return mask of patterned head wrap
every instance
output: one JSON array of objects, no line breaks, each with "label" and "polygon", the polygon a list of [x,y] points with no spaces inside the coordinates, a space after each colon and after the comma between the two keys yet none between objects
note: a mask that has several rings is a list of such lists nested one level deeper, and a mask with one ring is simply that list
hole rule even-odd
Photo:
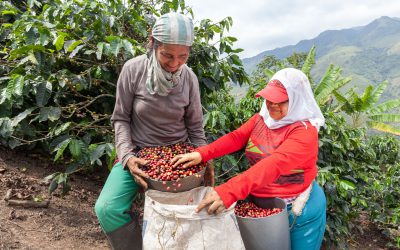
[{"label": "patterned head wrap", "polygon": [[170,44],[175,44],[189,46],[193,45],[194,37],[194,28],[192,20],[190,18],[178,13],[167,13],[158,18],[153,27],[152,32],[152,36],[157,40],[163,43]]}]

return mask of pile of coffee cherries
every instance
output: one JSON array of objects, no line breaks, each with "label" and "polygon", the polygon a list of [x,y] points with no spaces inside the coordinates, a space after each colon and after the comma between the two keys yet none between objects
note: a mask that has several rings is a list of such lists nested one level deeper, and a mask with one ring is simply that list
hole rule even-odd
[{"label": "pile of coffee cherries", "polygon": [[235,215],[242,217],[245,217],[258,218],[271,216],[279,213],[283,211],[282,210],[281,208],[263,208],[259,207],[252,202],[246,201],[238,201],[238,202],[235,207]]},{"label": "pile of coffee cherries", "polygon": [[148,161],[147,165],[141,166],[141,170],[147,173],[151,179],[158,181],[176,181],[181,178],[194,175],[198,175],[197,173],[201,171],[206,166],[202,163],[188,168],[183,168],[181,163],[174,168],[170,161],[178,154],[183,154],[193,152],[195,148],[193,145],[186,143],[178,143],[171,145],[167,146],[163,146],[147,147],[143,148],[138,152],[137,156],[144,159]]}]

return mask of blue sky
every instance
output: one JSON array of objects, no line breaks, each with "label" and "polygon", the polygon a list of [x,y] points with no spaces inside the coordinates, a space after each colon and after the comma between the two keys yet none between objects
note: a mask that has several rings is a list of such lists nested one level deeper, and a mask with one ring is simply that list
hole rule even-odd
[{"label": "blue sky", "polygon": [[323,31],[342,29],[365,25],[382,16],[396,17],[400,17],[400,0],[394,0],[293,0],[186,0],[186,5],[192,7],[194,14],[194,21],[197,22],[205,18],[208,18],[214,21],[218,21],[225,17],[230,16],[233,18],[233,27],[228,34],[239,39],[235,46],[246,50],[239,55],[243,58],[255,56],[263,51],[285,46],[295,44],[301,40],[314,38]]}]

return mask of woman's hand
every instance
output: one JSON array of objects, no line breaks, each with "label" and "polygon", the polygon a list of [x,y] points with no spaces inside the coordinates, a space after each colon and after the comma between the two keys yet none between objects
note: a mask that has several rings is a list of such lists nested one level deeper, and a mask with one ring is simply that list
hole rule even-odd
[{"label": "woman's hand", "polygon": [[223,202],[218,194],[214,189],[212,192],[207,193],[205,197],[203,199],[199,204],[196,210],[197,214],[199,212],[207,206],[209,206],[208,211],[207,209],[208,214],[217,214],[221,212],[226,208]]},{"label": "woman's hand", "polygon": [[183,168],[186,168],[191,166],[198,165],[202,160],[200,153],[196,152],[191,152],[191,153],[176,155],[171,161],[174,167],[178,166],[179,164],[183,164]]},{"label": "woman's hand", "polygon": [[149,178],[148,174],[143,171],[138,167],[141,165],[146,165],[147,163],[147,161],[143,159],[139,158],[132,156],[134,157],[130,157],[127,163],[127,167],[128,167],[131,174],[136,183],[143,187],[145,189],[147,189],[148,186],[143,177],[148,178]]}]

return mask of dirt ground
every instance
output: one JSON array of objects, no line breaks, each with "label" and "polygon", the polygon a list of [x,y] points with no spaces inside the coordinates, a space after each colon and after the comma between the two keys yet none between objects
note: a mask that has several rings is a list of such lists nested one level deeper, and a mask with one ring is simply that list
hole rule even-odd
[{"label": "dirt ground", "polygon": [[[93,210],[94,204],[104,182],[107,172],[88,175],[76,174],[70,178],[71,190],[67,196],[61,197],[61,193],[58,189],[51,197],[48,193],[48,184],[42,180],[47,175],[60,170],[59,166],[53,165],[48,159],[44,159],[37,155],[28,155],[23,152],[17,152],[5,149],[0,147],[0,249],[27,249],[31,250],[60,249],[110,249],[106,239],[100,228]],[[352,242],[352,249],[385,249],[386,241],[381,233],[368,221],[362,220],[361,224],[366,227],[364,235],[356,235],[356,241]],[[42,208],[25,207],[8,204],[3,198],[7,196],[12,200],[25,200],[36,199],[42,202],[50,200],[48,207]]]}]

